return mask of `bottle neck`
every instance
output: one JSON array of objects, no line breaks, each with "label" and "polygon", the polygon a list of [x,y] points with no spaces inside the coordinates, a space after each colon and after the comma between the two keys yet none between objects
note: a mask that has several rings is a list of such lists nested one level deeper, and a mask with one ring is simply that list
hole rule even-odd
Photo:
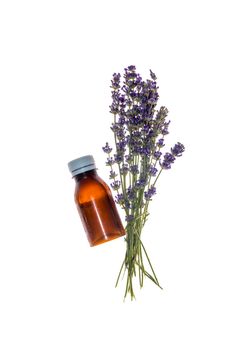
[{"label": "bottle neck", "polygon": [[86,178],[90,176],[96,176],[97,174],[97,173],[96,169],[92,169],[94,170],[88,170],[90,171],[83,172],[77,175],[76,175],[73,177],[76,182],[80,181],[81,179]]}]

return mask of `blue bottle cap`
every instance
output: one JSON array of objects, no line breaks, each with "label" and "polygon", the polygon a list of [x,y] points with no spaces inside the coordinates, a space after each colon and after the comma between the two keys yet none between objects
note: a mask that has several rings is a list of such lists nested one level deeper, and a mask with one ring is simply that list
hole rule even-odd
[{"label": "blue bottle cap", "polygon": [[94,159],[92,155],[87,155],[73,160],[68,163],[68,167],[72,175],[72,177],[81,173],[91,170],[96,169],[96,167]]}]

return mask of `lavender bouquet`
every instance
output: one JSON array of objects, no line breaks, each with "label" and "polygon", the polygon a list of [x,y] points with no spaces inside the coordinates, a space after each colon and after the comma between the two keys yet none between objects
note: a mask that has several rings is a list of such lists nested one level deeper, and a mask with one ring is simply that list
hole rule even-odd
[{"label": "lavender bouquet", "polygon": [[102,150],[108,155],[106,165],[110,167],[111,188],[116,192],[115,201],[124,209],[126,216],[126,252],[116,283],[117,287],[121,275],[127,274],[125,297],[129,294],[131,299],[135,298],[133,283],[134,277],[138,278],[140,287],[143,287],[144,277],[148,278],[161,288],[141,237],[142,230],[149,215],[148,210],[149,204],[156,192],[156,184],[163,170],[168,170],[175,161],[184,151],[184,146],[179,142],[172,147],[169,152],[162,153],[164,145],[164,138],[168,133],[169,121],[167,121],[168,109],[163,106],[158,109],[156,107],[159,96],[155,73],[150,70],[150,80],[143,81],[141,77],[136,71],[136,67],[132,65],[124,69],[123,81],[121,85],[121,75],[114,73],[111,81],[112,99],[110,110],[114,118],[111,128],[114,134],[115,144],[115,151],[106,143]]}]

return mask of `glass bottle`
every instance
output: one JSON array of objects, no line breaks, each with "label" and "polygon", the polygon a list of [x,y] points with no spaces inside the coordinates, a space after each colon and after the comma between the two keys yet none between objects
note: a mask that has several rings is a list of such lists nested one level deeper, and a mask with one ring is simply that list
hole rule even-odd
[{"label": "glass bottle", "polygon": [[95,162],[93,156],[89,155],[71,161],[68,164],[69,169],[76,183],[74,197],[75,202],[83,224],[90,246],[94,246],[122,236],[126,233],[125,232],[109,187],[107,185],[97,174]]}]

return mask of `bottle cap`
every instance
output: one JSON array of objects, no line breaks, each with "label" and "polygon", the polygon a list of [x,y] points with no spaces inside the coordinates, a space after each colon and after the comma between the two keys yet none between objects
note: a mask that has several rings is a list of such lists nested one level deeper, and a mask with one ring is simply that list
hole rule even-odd
[{"label": "bottle cap", "polygon": [[91,170],[96,169],[96,167],[94,159],[92,155],[87,155],[73,160],[68,163],[68,167],[72,175],[72,177],[81,173]]}]

